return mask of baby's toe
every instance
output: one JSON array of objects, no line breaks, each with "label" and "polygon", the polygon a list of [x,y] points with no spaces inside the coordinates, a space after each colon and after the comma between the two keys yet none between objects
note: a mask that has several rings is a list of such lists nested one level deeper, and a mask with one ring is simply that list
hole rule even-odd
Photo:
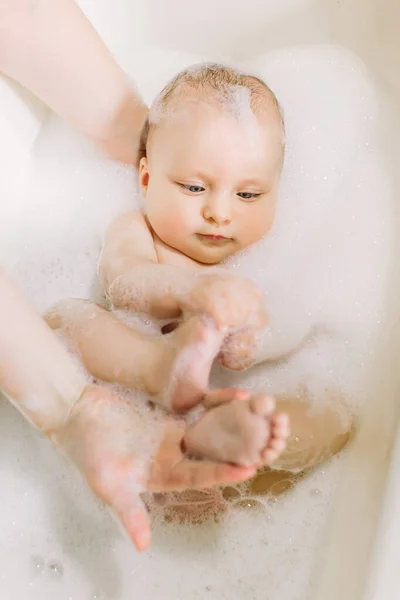
[{"label": "baby's toe", "polygon": [[255,394],[251,399],[249,403],[252,411],[255,414],[262,417],[270,417],[275,409],[275,400],[271,397],[264,394]]},{"label": "baby's toe", "polygon": [[290,426],[289,419],[288,415],[284,414],[279,414],[275,416],[271,421],[271,433],[273,437],[278,437],[285,438],[289,437],[290,433]]},{"label": "baby's toe", "polygon": [[279,439],[271,439],[268,445],[261,454],[261,457],[263,464],[268,465],[272,464],[281,454],[285,450],[286,446],[286,441]]},{"label": "baby's toe", "polygon": [[286,439],[278,438],[270,438],[266,449],[274,450],[278,452],[281,452],[285,449],[286,445]]},{"label": "baby's toe", "polygon": [[280,452],[277,451],[272,449],[266,449],[261,455],[262,466],[268,466],[273,465],[274,462],[279,458]]},{"label": "baby's toe", "polygon": [[265,448],[261,454],[261,459],[265,465],[273,464],[286,448],[287,443],[287,439],[289,435],[289,421],[287,415],[278,415],[271,419],[271,433]]}]

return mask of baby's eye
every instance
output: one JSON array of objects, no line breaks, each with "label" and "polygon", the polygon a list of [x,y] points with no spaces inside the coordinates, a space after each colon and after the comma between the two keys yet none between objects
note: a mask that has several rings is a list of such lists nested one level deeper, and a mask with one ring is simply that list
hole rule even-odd
[{"label": "baby's eye", "polygon": [[205,188],[201,186],[196,185],[184,184],[181,186],[184,187],[184,188],[192,193],[200,193],[206,190],[205,189]]},{"label": "baby's eye", "polygon": [[260,197],[260,193],[242,192],[238,193],[237,195],[240,197],[245,200],[250,200],[258,197],[259,195]]}]

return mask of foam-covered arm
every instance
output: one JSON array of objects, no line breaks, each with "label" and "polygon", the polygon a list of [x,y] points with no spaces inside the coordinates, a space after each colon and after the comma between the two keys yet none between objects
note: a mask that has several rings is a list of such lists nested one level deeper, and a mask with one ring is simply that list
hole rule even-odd
[{"label": "foam-covered arm", "polygon": [[108,290],[107,294],[116,309],[129,310],[142,313],[146,313],[156,318],[177,318],[182,314],[181,301],[194,287],[198,280],[194,271],[173,266],[154,264],[145,264],[135,266],[128,272],[116,278]]},{"label": "foam-covered arm", "polygon": [[139,96],[132,88],[126,75],[116,62],[97,33],[78,6],[71,0],[12,0],[0,0],[0,71],[12,78],[30,90],[62,117],[95,142],[114,158],[129,163],[136,162],[139,139],[146,113],[146,108]]},{"label": "foam-covered arm", "polygon": [[4,271],[0,268],[0,387],[19,410],[32,424],[50,435],[65,423],[73,406],[81,396],[86,384],[84,376],[80,374],[72,360],[60,342],[34,310]]}]

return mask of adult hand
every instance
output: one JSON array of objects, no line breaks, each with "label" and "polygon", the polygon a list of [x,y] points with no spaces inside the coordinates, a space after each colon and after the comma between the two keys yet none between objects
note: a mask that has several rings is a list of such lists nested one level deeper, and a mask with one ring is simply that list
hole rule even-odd
[{"label": "adult hand", "polygon": [[198,489],[246,480],[255,474],[255,467],[239,467],[208,461],[193,461],[184,456],[181,448],[184,431],[184,425],[162,412],[155,435],[143,418],[137,405],[121,394],[99,386],[88,386],[74,407],[65,426],[52,436],[53,440],[81,471],[92,490],[114,512],[138,550],[146,550],[151,542],[150,522],[147,511],[139,495],[146,490],[159,492],[192,488]]},{"label": "adult hand", "polygon": [[112,120],[109,124],[103,138],[92,138],[92,140],[103,152],[111,158],[127,164],[139,165],[140,159],[145,153],[146,133],[146,128],[148,109],[138,96],[135,96],[132,90],[121,105]]},{"label": "adult hand", "polygon": [[27,88],[59,115],[98,146],[110,157],[128,164],[138,164],[138,156],[140,137],[147,112],[147,108],[128,78],[85,15],[74,0],[54,0],[47,2],[16,0],[9,2],[0,0],[0,71]]}]

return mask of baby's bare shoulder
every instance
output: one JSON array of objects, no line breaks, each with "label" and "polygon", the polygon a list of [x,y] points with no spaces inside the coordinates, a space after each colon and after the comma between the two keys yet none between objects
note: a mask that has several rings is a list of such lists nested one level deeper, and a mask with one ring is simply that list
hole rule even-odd
[{"label": "baby's bare shoulder", "polygon": [[117,237],[127,234],[142,232],[143,236],[147,233],[150,238],[152,237],[148,226],[143,214],[139,211],[131,211],[121,214],[113,221],[106,234],[106,238]]},{"label": "baby's bare shoulder", "polygon": [[103,252],[107,253],[123,255],[133,257],[147,258],[151,260],[156,259],[153,237],[144,216],[138,211],[130,211],[119,216],[111,225],[106,235],[104,245]]},{"label": "baby's bare shoulder", "polygon": [[136,266],[146,263],[157,263],[157,257],[152,236],[145,219],[141,213],[137,211],[131,211],[121,215],[112,223],[107,232],[105,238],[99,266],[99,272],[104,289],[108,289],[108,287],[117,277],[122,275]]}]

